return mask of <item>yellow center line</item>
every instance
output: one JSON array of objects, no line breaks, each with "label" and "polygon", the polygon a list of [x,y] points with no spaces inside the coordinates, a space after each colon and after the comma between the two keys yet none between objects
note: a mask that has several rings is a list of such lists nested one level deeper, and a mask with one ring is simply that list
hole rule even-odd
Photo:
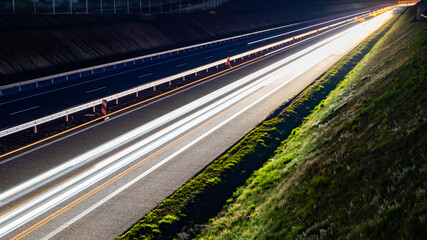
[{"label": "yellow center line", "polygon": [[176,140],[172,143],[165,147],[126,170],[121,173],[120,174],[94,189],[90,192],[81,197],[60,210],[51,215],[35,225],[29,228],[23,232],[11,239],[14,240],[18,240],[24,237],[60,215],[88,198],[111,184],[120,179],[137,168],[179,143],[186,139],[190,136],[197,132],[204,127],[210,124],[214,121],[218,119],[252,98],[262,90],[260,89],[249,97],[248,97],[225,111],[217,115],[213,118],[190,132]]},{"label": "yellow center line", "polygon": [[69,132],[76,130],[83,127],[100,120],[114,115],[134,107],[156,99],[172,93],[192,85],[208,79],[224,73],[241,66],[264,57],[264,55],[258,57],[237,65],[229,68],[201,79],[197,80],[185,85],[169,91],[158,95],[149,99],[144,100],[135,104],[131,105],[108,114],[102,117],[97,118],[90,121],[69,129],[65,130],[62,132],[55,134],[51,136],[35,142],[7,153],[0,155],[0,159],[15,153],[44,142],[62,135]]}]

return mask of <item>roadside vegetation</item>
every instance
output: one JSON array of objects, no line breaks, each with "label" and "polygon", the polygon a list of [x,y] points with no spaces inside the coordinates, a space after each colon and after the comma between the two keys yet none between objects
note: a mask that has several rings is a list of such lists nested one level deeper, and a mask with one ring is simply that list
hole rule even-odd
[{"label": "roadside vegetation", "polygon": [[276,155],[250,177],[245,186],[238,189],[218,217],[211,219],[199,239],[427,239],[427,157],[427,59],[427,23],[414,21],[416,8],[410,8],[391,29],[347,76],[344,81],[321,102],[299,128],[295,129],[276,151]]},{"label": "roadside vegetation", "polygon": [[[149,213],[119,239],[171,239],[175,238],[188,239],[196,236],[199,232],[207,226],[203,225],[220,210],[224,204],[231,204],[224,211],[221,218],[212,221],[206,233],[209,238],[218,235],[228,239],[236,239],[240,236],[252,237],[252,219],[256,217],[271,222],[268,216],[262,214],[268,210],[260,208],[268,203],[278,204],[270,201],[268,197],[275,196],[281,192],[277,185],[286,183],[290,179],[299,171],[294,169],[302,163],[299,156],[300,146],[292,148],[295,152],[289,152],[282,154],[281,150],[277,150],[277,155],[266,165],[252,175],[253,171],[260,168],[271,157],[275,155],[276,149],[284,149],[290,139],[299,139],[305,127],[313,117],[305,118],[313,111],[317,113],[324,110],[328,100],[323,100],[344,78],[391,27],[396,21],[391,21],[336,64],[325,74],[290,103],[277,110],[272,116],[255,129],[195,177]],[[330,178],[320,175],[312,178],[313,184],[321,186],[329,184]],[[348,85],[349,79],[339,86],[341,90]],[[232,227],[244,229],[239,224],[245,225],[244,233],[236,230]],[[319,122],[316,129],[321,130],[325,123]],[[265,238],[260,235],[253,235],[254,239]],[[306,122],[304,126],[297,128],[302,122]],[[259,222],[261,229],[266,223]],[[312,192],[318,194],[317,189],[313,188]],[[269,211],[277,211],[270,206]],[[321,140],[319,132],[312,136],[319,135],[319,141]],[[351,131],[357,130],[350,125]],[[315,156],[313,151],[309,156]],[[246,180],[246,187],[238,187],[244,185]],[[274,235],[265,237],[278,237]]]}]

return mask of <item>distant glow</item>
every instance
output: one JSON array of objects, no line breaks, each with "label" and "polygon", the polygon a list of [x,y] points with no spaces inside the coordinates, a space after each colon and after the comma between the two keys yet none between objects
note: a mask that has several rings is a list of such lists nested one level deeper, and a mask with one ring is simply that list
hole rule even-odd
[{"label": "distant glow", "polygon": [[[218,114],[266,86],[278,81],[283,86],[289,82],[331,56],[340,52],[348,46],[353,45],[368,36],[390,18],[390,14],[382,14],[326,39],[279,61],[261,70],[240,79],[222,88],[122,135],[70,160],[65,163],[19,185],[6,191],[0,195],[0,200],[6,201],[15,196],[29,191],[40,185],[53,180],[74,169],[81,164],[100,158],[104,159],[86,171],[8,212],[0,216],[0,238],[19,227],[97,182],[103,179],[124,166],[146,155]],[[151,135],[112,155],[105,157],[107,153],[143,136],[152,131]],[[191,114],[178,121],[176,120],[191,112]]]},{"label": "distant glow", "polygon": [[416,5],[419,1],[420,0],[409,0],[407,1],[399,1],[399,4],[396,6],[403,7]]}]

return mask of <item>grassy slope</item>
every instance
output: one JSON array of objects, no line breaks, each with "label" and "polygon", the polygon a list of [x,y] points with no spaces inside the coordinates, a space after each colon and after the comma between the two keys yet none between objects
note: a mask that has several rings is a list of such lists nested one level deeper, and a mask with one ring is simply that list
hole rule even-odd
[{"label": "grassy slope", "polygon": [[415,9],[411,9],[358,65],[313,113],[297,131],[284,141],[274,157],[248,180],[246,186],[241,188],[235,193],[233,201],[208,228],[202,238],[217,239],[351,239],[427,239],[427,213],[426,182],[427,170],[426,154],[427,138],[427,103],[426,99],[427,71],[426,57],[427,47],[427,23],[414,22]]}]

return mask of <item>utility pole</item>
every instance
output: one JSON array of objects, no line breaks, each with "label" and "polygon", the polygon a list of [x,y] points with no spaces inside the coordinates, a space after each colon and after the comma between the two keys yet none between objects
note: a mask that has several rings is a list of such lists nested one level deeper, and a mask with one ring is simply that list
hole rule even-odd
[{"label": "utility pole", "polygon": [[129,14],[129,0],[127,0],[127,14]]},{"label": "utility pole", "polygon": [[34,14],[36,14],[36,2],[37,1],[33,0]]},{"label": "utility pole", "polygon": [[103,14],[103,1],[101,0],[101,14]]},{"label": "utility pole", "polygon": [[86,0],[86,14],[88,14],[88,0]]},{"label": "utility pole", "polygon": [[13,12],[15,15],[15,0],[12,0]]},{"label": "utility pole", "polygon": [[114,11],[113,9],[115,15],[116,13],[116,1],[115,0],[113,1],[113,5]]},{"label": "utility pole", "polygon": [[53,14],[55,14],[55,0],[52,0],[53,10]]}]

